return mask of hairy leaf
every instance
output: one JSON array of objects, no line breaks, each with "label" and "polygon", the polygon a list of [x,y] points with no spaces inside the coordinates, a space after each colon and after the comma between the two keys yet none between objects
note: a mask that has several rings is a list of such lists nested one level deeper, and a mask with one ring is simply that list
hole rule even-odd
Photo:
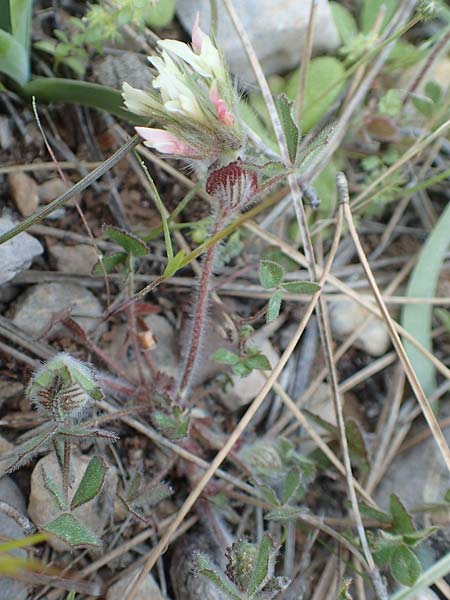
[{"label": "hairy leaf", "polygon": [[273,261],[269,260],[261,260],[259,267],[259,278],[262,286],[267,289],[277,288],[281,283],[285,274],[283,267],[279,264]]},{"label": "hairy leaf", "polygon": [[396,549],[393,554],[391,560],[391,571],[394,578],[401,584],[410,587],[417,581],[422,571],[420,562],[412,550],[403,544]]},{"label": "hairy leaf", "polygon": [[92,546],[100,546],[102,541],[78,519],[73,515],[69,513],[63,513],[49,523],[43,526],[43,530],[56,536],[71,546],[77,548],[77,547]]},{"label": "hairy leaf", "polygon": [[71,510],[72,510],[94,499],[99,493],[103,484],[107,469],[106,464],[102,458],[94,456],[87,466],[79,485],[71,502]]}]

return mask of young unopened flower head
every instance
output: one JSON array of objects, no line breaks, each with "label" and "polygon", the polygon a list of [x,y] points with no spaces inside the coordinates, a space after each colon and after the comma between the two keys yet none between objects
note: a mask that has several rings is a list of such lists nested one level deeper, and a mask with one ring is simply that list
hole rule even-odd
[{"label": "young unopened flower head", "polygon": [[59,422],[63,422],[71,418],[78,418],[94,400],[101,399],[103,395],[97,384],[92,369],[87,365],[63,352],[58,354],[52,359],[43,364],[32,377],[27,390],[27,394],[30,400],[41,413],[45,414],[50,418]]},{"label": "young unopened flower head", "polygon": [[156,71],[152,90],[145,91],[136,89],[124,82],[123,95],[126,107],[133,113],[148,117],[159,124],[162,128],[136,127],[136,131],[145,140],[144,144],[162,153],[195,159],[212,161],[224,156],[232,156],[243,144],[242,133],[237,124],[234,110],[236,102],[235,95],[223,57],[209,36],[200,29],[198,15],[192,31],[192,47],[178,40],[164,40],[157,42],[161,50],[160,55],[149,57],[150,62]]},{"label": "young unopened flower head", "polygon": [[212,171],[209,175],[206,185],[206,190],[218,203],[224,213],[231,215],[237,210],[244,210],[252,201],[259,188],[256,173],[245,168],[240,161],[236,161]]}]

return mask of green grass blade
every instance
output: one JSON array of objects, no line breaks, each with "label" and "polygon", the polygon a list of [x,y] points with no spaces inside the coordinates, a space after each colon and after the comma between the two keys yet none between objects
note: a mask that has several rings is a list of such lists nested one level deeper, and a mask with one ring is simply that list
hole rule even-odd
[{"label": "green grass blade", "polygon": [[33,0],[9,0],[10,21],[11,27],[11,32],[14,37],[23,47],[28,55],[30,50],[31,34],[31,21]]},{"label": "green grass blade", "polygon": [[27,53],[23,46],[9,33],[1,29],[0,30],[0,71],[7,75],[15,81],[21,86],[25,85],[29,78],[29,63]]},{"label": "green grass blade", "polygon": [[89,82],[60,78],[36,78],[31,81],[23,88],[22,93],[30,97],[34,96],[38,102],[59,102],[71,104],[77,104],[105,111],[118,117],[137,125],[144,125],[148,123],[148,120],[138,116],[123,108],[123,99],[119,91],[109,87]]},{"label": "green grass blade", "polygon": [[[445,254],[450,246],[450,203],[449,203],[433,229],[421,251],[416,265],[409,280],[406,296],[411,298],[418,297],[430,298],[435,296],[439,274],[441,270]],[[432,340],[431,336],[433,308],[432,304],[410,304],[405,306],[402,312],[402,325],[410,333],[428,350],[432,352]],[[426,394],[430,394],[436,388],[436,377],[434,365],[415,348],[409,342],[405,341],[405,346],[408,356]]]}]

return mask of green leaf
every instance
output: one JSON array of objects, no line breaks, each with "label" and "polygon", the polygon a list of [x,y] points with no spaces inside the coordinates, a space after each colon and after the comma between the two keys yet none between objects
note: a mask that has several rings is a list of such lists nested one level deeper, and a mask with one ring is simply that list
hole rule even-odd
[{"label": "green leaf", "polygon": [[273,506],[279,506],[279,501],[277,496],[272,488],[266,485],[260,485],[258,482],[258,490],[269,503]]},{"label": "green leaf", "polygon": [[375,540],[373,556],[375,561],[378,566],[384,566],[390,563],[393,553],[399,546],[403,544],[402,536],[392,534],[381,529],[379,532],[379,537]]},{"label": "green leaf", "polygon": [[[77,80],[61,78],[51,78],[37,77],[22,87],[21,93],[30,98],[34,95],[38,103],[60,102],[70,104],[75,104],[103,110],[110,114],[123,119],[135,125],[144,125],[148,124],[148,119],[138,116],[123,108],[123,99],[120,91],[109,87],[89,82]],[[25,83],[25,81],[19,83]]]},{"label": "green leaf", "polygon": [[264,515],[266,520],[278,522],[283,522],[298,518],[305,513],[305,510],[297,507],[289,506],[285,506],[283,507],[277,508]]},{"label": "green leaf", "polygon": [[313,282],[303,281],[291,281],[282,283],[282,287],[289,293],[307,294],[313,294],[321,289],[319,285]]},{"label": "green leaf", "polygon": [[[450,201],[440,217],[422,248],[408,283],[406,296],[410,298],[419,297],[431,298],[436,296],[437,283],[446,253],[450,245]],[[433,352],[431,335],[433,306],[424,302],[423,304],[408,304],[403,308],[401,321],[404,328],[429,351]],[[424,391],[428,396],[436,387],[436,379],[435,366],[414,347],[409,342],[405,340],[405,348],[414,370],[419,379]]]},{"label": "green leaf", "polygon": [[412,550],[403,544],[394,551],[391,560],[391,571],[394,578],[401,584],[410,587],[414,584],[421,574],[422,571],[420,562]]},{"label": "green leaf", "polygon": [[0,71],[8,76],[22,86],[29,80],[29,62],[26,50],[11,34],[1,29],[0,30]]},{"label": "green leaf", "polygon": [[99,546],[102,544],[101,540],[78,519],[73,515],[69,513],[63,513],[54,520],[43,526],[43,531],[53,534],[74,548],[88,546]]},{"label": "green leaf", "polygon": [[188,434],[189,422],[189,413],[187,410],[183,410],[178,407],[172,407],[171,413],[161,410],[153,410],[151,414],[151,418],[155,427],[171,440],[177,440],[185,438]]},{"label": "green leaf", "polygon": [[250,598],[259,591],[261,590],[270,575],[269,569],[270,563],[270,558],[273,551],[273,543],[268,533],[265,533],[260,542],[258,548],[258,550],[252,574],[247,589],[247,593]]},{"label": "green leaf", "polygon": [[352,419],[348,419],[345,423],[345,431],[348,442],[350,455],[353,463],[364,473],[369,470],[370,463],[366,445],[360,428],[356,421]]},{"label": "green leaf", "polygon": [[93,271],[93,275],[103,275],[105,269],[107,274],[113,272],[115,268],[119,265],[124,263],[127,259],[127,253],[120,252],[112,255],[103,257],[94,267]]},{"label": "green leaf", "polygon": [[363,0],[360,16],[360,25],[362,33],[367,33],[372,30],[382,7],[385,6],[386,12],[383,22],[382,28],[384,28],[391,20],[398,5],[398,0]]},{"label": "green leaf", "polygon": [[236,365],[239,361],[239,356],[233,352],[227,350],[222,347],[212,354],[211,359],[217,362],[232,365]]},{"label": "green leaf", "polygon": [[104,232],[107,237],[115,242],[123,248],[125,252],[133,256],[145,256],[148,252],[147,244],[136,236],[116,227],[110,226],[105,228]]},{"label": "green leaf", "polygon": [[282,266],[274,261],[268,260],[261,260],[259,267],[259,278],[262,286],[267,289],[270,289],[278,287],[284,278],[285,272]]},{"label": "green leaf", "polygon": [[172,260],[169,260],[164,272],[164,278],[168,278],[175,274],[183,265],[183,262],[186,256],[185,251],[181,250],[174,256]]},{"label": "green leaf", "polygon": [[411,101],[415,108],[427,118],[432,117],[434,110],[435,105],[431,99],[427,97],[415,94],[411,94]]},{"label": "green leaf", "polygon": [[422,529],[418,530],[408,534],[403,535],[403,539],[405,543],[409,546],[416,546],[424,540],[435,533],[439,528],[432,526]]},{"label": "green leaf", "polygon": [[359,504],[361,515],[369,519],[375,520],[387,524],[391,524],[392,520],[391,515],[385,512],[378,510],[374,508],[362,501]]},{"label": "green leaf", "polygon": [[68,509],[67,502],[62,492],[59,487],[44,467],[42,467],[42,471],[43,481],[45,487],[50,493],[53,497],[56,502],[56,504],[60,510],[64,511]]},{"label": "green leaf", "polygon": [[286,95],[282,94],[277,97],[275,101],[277,110],[280,120],[286,139],[290,159],[292,163],[295,163],[300,136],[299,130],[294,120],[293,111],[293,102],[288,99]]},{"label": "green leaf", "polygon": [[283,486],[280,499],[282,504],[286,504],[295,494],[300,486],[301,480],[301,472],[297,469],[291,469],[287,474]]},{"label": "green leaf", "polygon": [[343,45],[349,42],[352,37],[358,33],[358,30],[356,22],[351,12],[344,6],[336,1],[329,2],[329,3],[334,21],[340,37],[341,44]]},{"label": "green leaf", "polygon": [[[11,32],[14,37],[21,45],[25,50],[28,55],[30,49],[31,37],[31,21],[33,0],[9,0],[10,16]],[[5,5],[5,0],[3,2]]]},{"label": "green leaf", "polygon": [[450,313],[447,309],[437,308],[436,307],[435,312],[435,313],[438,318],[441,322],[446,328],[449,334],[450,332]]},{"label": "green leaf", "polygon": [[395,533],[408,534],[415,532],[415,528],[411,517],[400,500],[395,494],[391,494],[390,499],[390,510],[392,517],[393,530]]},{"label": "green leaf", "polygon": [[102,458],[94,456],[87,466],[79,485],[71,502],[71,511],[95,498],[99,493],[102,487],[105,477],[107,469],[106,464]]},{"label": "green leaf", "polygon": [[401,112],[402,108],[402,98],[399,90],[395,89],[389,89],[380,99],[378,107],[380,114],[385,116],[394,118],[399,116]]},{"label": "green leaf", "polygon": [[314,180],[314,188],[320,201],[320,204],[317,211],[319,218],[327,218],[334,214],[337,202],[337,196],[336,179],[337,169],[334,162],[330,162]]},{"label": "green leaf", "polygon": [[259,353],[246,357],[243,362],[247,367],[251,369],[262,370],[271,370],[271,366],[269,361],[267,357],[262,353],[258,352]]},{"label": "green leaf", "polygon": [[232,369],[233,373],[243,378],[249,376],[252,371],[252,369],[247,366],[243,361],[239,361],[238,363],[232,366]]},{"label": "green leaf", "polygon": [[[322,56],[311,60],[308,70],[303,106],[303,111],[301,117],[301,129],[305,132],[310,131],[321,119],[339,96],[345,84],[345,69],[342,63],[336,58],[329,56]],[[289,98],[294,101],[297,94],[299,73],[298,69],[290,78],[286,86],[286,93]]]},{"label": "green leaf", "polygon": [[269,301],[266,320],[269,323],[277,319],[280,311],[282,299],[282,290],[278,290],[274,292]]},{"label": "green leaf", "polygon": [[207,556],[201,553],[196,553],[196,560],[198,572],[209,580],[218,588],[234,600],[243,600],[243,597],[236,586],[221,571]]},{"label": "green leaf", "polygon": [[442,97],[442,89],[440,85],[434,81],[430,81],[426,84],[425,88],[425,92],[428,97],[432,100],[434,104],[438,105]]},{"label": "green leaf", "polygon": [[152,28],[160,28],[165,27],[172,21],[174,14],[176,0],[160,0],[156,6],[147,8],[145,14],[145,24]]}]

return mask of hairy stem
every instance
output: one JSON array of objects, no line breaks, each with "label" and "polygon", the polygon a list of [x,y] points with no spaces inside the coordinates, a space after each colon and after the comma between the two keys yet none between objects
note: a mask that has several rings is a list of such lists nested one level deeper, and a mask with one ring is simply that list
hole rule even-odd
[{"label": "hairy stem", "polygon": [[63,480],[63,493],[65,498],[68,503],[69,501],[69,494],[70,472],[71,446],[70,441],[66,440],[64,443],[63,466],[63,472],[62,470]]},{"label": "hairy stem", "polygon": [[[208,248],[204,258],[200,280],[200,285],[198,290],[195,304],[192,328],[190,333],[189,348],[179,385],[179,396],[183,400],[190,391],[202,341],[207,317],[208,306],[210,291],[210,284],[213,274],[213,270],[217,247],[217,243]],[[219,211],[213,228],[212,235],[216,235],[223,224],[224,218],[223,213]]]}]

